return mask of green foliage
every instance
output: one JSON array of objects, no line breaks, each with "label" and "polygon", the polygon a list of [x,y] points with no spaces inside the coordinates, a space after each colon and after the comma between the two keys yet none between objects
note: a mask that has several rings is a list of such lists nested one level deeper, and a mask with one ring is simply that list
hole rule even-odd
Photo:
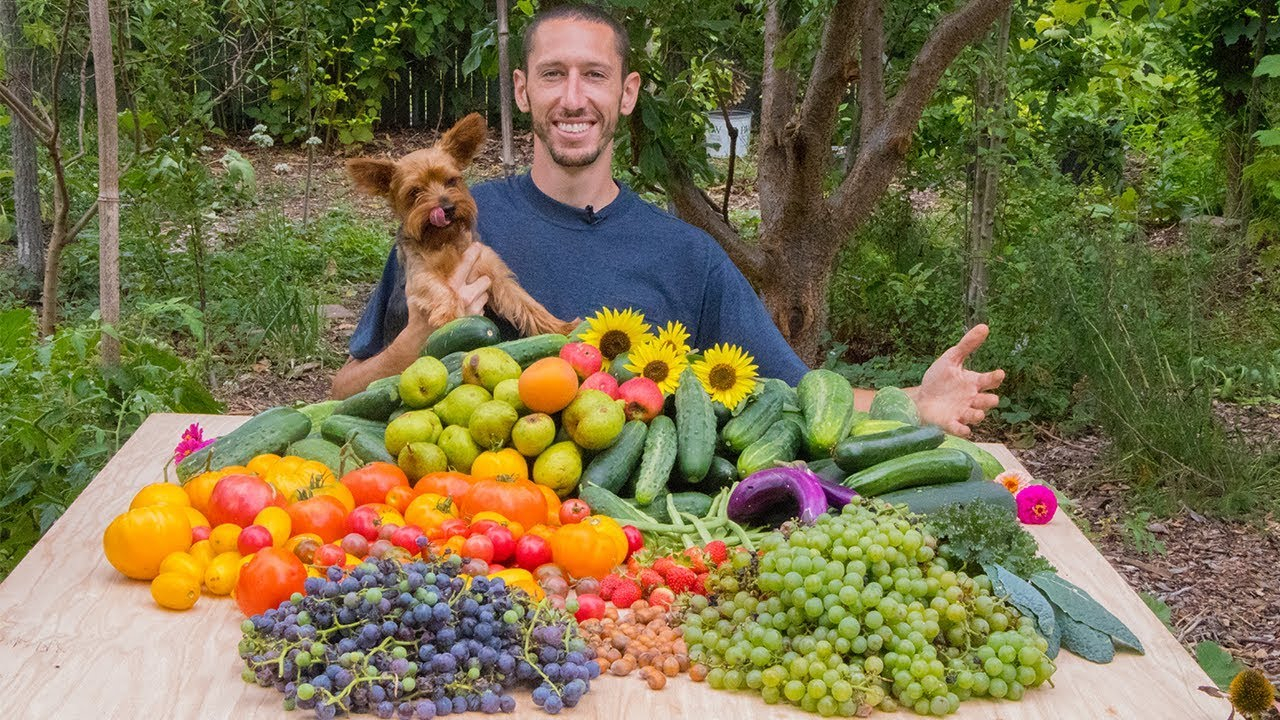
[{"label": "green foliage", "polygon": [[1229,652],[1213,641],[1202,641],[1195,646],[1194,653],[1198,665],[1221,690],[1226,691],[1234,677],[1243,670],[1244,666],[1234,659]]},{"label": "green foliage", "polygon": [[1127,626],[1093,598],[1087,592],[1053,572],[1038,572],[1030,578],[1031,584],[1041,591],[1056,608],[1062,611],[1072,619],[1108,636],[1118,645],[1133,649],[1140,654],[1145,653],[1142,644]]},{"label": "green foliage", "polygon": [[0,309],[0,397],[0,465],[6,469],[0,480],[0,580],[10,571],[151,412],[220,412],[220,406],[191,372],[186,362],[165,345],[137,334],[131,325],[111,330],[121,341],[121,365],[105,370],[98,365],[96,349],[104,329],[95,319],[65,326],[44,344],[36,338],[34,313],[25,309]]},{"label": "green foliage", "polygon": [[1152,521],[1153,515],[1148,511],[1140,511],[1126,518],[1123,524],[1135,550],[1142,554],[1154,554],[1163,555],[1167,552],[1166,547],[1147,527]]},{"label": "green foliage", "polygon": [[1034,538],[1022,528],[1017,519],[1007,508],[981,502],[962,505],[950,505],[926,518],[926,527],[940,542],[940,554],[972,573],[978,573],[986,566],[999,565],[1020,578],[1029,578],[1037,572],[1052,571],[1053,567],[1043,558],[1038,555],[1038,546]]}]

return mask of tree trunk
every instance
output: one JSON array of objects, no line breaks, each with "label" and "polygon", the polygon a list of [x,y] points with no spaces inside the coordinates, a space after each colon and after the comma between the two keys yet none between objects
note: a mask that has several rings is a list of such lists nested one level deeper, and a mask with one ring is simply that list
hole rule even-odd
[{"label": "tree trunk", "polygon": [[[1238,207],[1241,224],[1241,237],[1245,236],[1252,213],[1252,184],[1244,174],[1244,170],[1252,162],[1256,145],[1254,135],[1257,130],[1263,103],[1262,80],[1260,76],[1254,75],[1251,80],[1245,111],[1244,130],[1241,137],[1239,169],[1240,173]],[[1263,1],[1258,9],[1260,17],[1259,26],[1253,41],[1253,60],[1252,67],[1256,68],[1264,55],[1268,36],[1269,21],[1273,11],[1272,2]]]},{"label": "tree trunk", "polygon": [[966,325],[970,327],[985,322],[988,290],[988,262],[994,238],[994,223],[997,204],[1003,135],[999,130],[1003,125],[1006,85],[1005,79],[1012,10],[1011,5],[1002,18],[996,36],[993,62],[985,64],[979,72],[975,97],[975,170],[972,188],[968,259],[968,282],[965,295]]},{"label": "tree trunk", "polygon": [[1242,206],[1243,196],[1243,143],[1238,122],[1229,117],[1224,135],[1222,152],[1224,156],[1226,190],[1224,199],[1223,216],[1232,219],[1241,219],[1245,213]]},{"label": "tree trunk", "polygon": [[53,197],[53,220],[44,270],[40,322],[40,335],[46,337],[51,336],[56,328],[58,303],[57,294],[61,253],[69,239],[68,234],[69,196],[67,190],[63,163],[59,146],[60,136],[56,129],[51,142],[47,145],[54,174]]},{"label": "tree trunk", "polygon": [[[39,297],[40,277],[44,262],[43,230],[39,204],[39,187],[36,152],[36,135],[23,121],[11,122],[16,242],[20,275],[19,291],[28,302],[34,303]],[[0,40],[7,49],[6,70],[18,102],[30,106],[32,102],[31,91],[32,78],[30,50],[22,38],[18,21],[16,0],[0,0]]]},{"label": "tree trunk", "polygon": [[821,344],[829,315],[829,283],[836,255],[847,235],[830,224],[806,223],[794,231],[812,239],[803,248],[793,247],[790,251],[771,255],[768,272],[763,278],[761,287],[763,300],[777,326],[801,359],[814,368],[821,364]]},{"label": "tree trunk", "polygon": [[512,102],[513,104],[513,78],[509,55],[508,13],[506,0],[497,0],[498,46],[500,105],[500,116],[502,143],[502,162],[504,175],[510,177],[514,172]]},{"label": "tree trunk", "polygon": [[[106,0],[89,0],[89,17],[93,58],[98,132],[99,184],[99,298],[101,322],[118,327],[120,320],[119,241],[119,184],[117,104],[110,18]],[[111,334],[103,333],[99,345],[100,359],[105,366],[119,365],[120,351],[118,340]]]}]

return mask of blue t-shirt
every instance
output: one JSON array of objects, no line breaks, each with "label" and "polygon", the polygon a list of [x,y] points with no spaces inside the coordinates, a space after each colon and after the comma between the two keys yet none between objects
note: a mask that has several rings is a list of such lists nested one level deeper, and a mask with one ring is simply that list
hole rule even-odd
[{"label": "blue t-shirt", "polygon": [[[553,314],[564,320],[589,317],[603,307],[640,310],[654,330],[673,319],[688,327],[692,347],[705,349],[722,342],[740,345],[753,356],[762,376],[780,378],[794,386],[808,369],[779,332],[753,288],[711,236],[648,203],[621,183],[618,196],[607,206],[593,212],[566,205],[542,193],[527,174],[483,183],[471,189],[479,209],[478,231],[481,240],[497,252],[514,273],[521,285]],[[352,357],[363,360],[380,353],[408,323],[403,274],[393,248],[382,277],[349,343]],[[511,325],[498,321],[506,336]]]}]

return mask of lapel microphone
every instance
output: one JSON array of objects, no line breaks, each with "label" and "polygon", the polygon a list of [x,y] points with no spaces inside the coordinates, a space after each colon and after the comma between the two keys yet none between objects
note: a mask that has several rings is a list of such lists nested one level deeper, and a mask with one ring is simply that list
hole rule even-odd
[{"label": "lapel microphone", "polygon": [[588,205],[584,208],[587,214],[587,220],[589,224],[595,224],[599,221],[595,213],[592,205]]}]

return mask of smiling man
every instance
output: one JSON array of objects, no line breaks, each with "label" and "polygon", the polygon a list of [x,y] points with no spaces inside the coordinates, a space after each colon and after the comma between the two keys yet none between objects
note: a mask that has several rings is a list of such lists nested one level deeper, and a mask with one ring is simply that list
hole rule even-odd
[{"label": "smiling man", "polygon": [[[612,176],[613,137],[620,119],[635,109],[642,78],[628,67],[629,42],[624,29],[606,13],[588,6],[561,5],[538,14],[525,29],[523,67],[513,72],[516,105],[530,116],[534,133],[534,156],[530,174],[479,184],[472,191],[479,209],[478,235],[503,258],[524,288],[553,314],[562,318],[587,317],[601,308],[635,308],[656,326],[675,319],[687,326],[693,347],[708,348],[720,342],[741,345],[754,357],[761,375],[796,383],[808,369],[778,331],[753,288],[709,235],[647,203]],[[403,273],[392,251],[382,277],[350,342],[350,358],[334,379],[333,396],[342,398],[362,389],[372,380],[400,372],[417,358],[433,327],[406,308]],[[978,373],[963,368],[964,360],[986,339],[986,326],[977,326],[932,365],[921,387],[910,389],[924,419],[954,433],[968,435],[968,425],[979,422],[999,398],[988,392],[1003,381],[1003,372]],[[451,282],[472,313],[484,312],[490,278],[470,276],[476,255],[470,254],[460,265]],[[857,405],[865,410],[873,393],[856,390]]]}]

